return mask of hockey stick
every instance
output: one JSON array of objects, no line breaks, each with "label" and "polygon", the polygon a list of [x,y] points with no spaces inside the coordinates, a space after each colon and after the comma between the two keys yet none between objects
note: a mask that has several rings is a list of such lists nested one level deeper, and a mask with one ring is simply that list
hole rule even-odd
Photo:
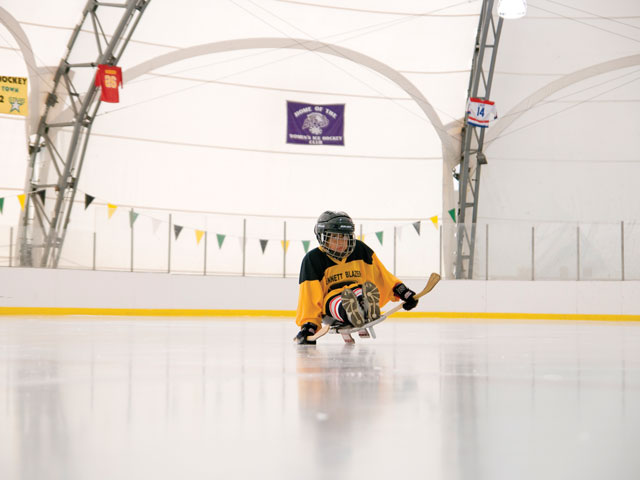
[{"label": "hockey stick", "polygon": [[[343,332],[345,333],[349,333],[373,326],[381,322],[391,315],[403,308],[404,302],[402,302],[384,314],[379,318],[360,327],[343,327],[336,330],[339,333]],[[434,272],[430,276],[423,290],[416,294],[414,298],[417,300],[431,291],[441,279],[440,275]],[[331,327],[330,325],[323,325],[314,335],[306,337],[308,341],[313,341],[323,336],[328,333]]]}]

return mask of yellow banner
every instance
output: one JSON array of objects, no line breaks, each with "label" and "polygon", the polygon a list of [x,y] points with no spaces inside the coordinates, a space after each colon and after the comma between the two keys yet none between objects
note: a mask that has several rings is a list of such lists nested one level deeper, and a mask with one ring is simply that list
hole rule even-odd
[{"label": "yellow banner", "polygon": [[28,99],[27,78],[23,77],[17,77],[0,75],[0,114],[6,114],[28,116]]}]

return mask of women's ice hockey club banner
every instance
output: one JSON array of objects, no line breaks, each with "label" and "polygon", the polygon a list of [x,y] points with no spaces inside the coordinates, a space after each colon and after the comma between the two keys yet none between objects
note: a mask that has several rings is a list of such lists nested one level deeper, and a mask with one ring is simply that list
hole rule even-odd
[{"label": "women's ice hockey club banner", "polygon": [[21,77],[8,76],[0,75],[0,114],[6,114],[28,116],[28,111],[27,78]]},{"label": "women's ice hockey club banner", "polygon": [[317,145],[344,145],[344,104],[324,105],[317,105],[287,101],[287,143]]}]

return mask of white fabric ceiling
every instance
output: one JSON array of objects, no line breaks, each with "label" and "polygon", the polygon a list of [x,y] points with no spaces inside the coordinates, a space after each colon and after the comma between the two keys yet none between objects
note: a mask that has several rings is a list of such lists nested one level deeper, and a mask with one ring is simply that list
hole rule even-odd
[{"label": "white fabric ceiling", "polygon": [[[103,104],[93,132],[78,189],[111,203],[174,210],[313,217],[326,208],[345,209],[358,218],[415,219],[441,215],[454,205],[455,195],[449,190],[451,161],[443,163],[443,140],[459,146],[457,134],[463,116],[481,1],[422,1],[234,0],[210,2],[152,0],[120,63],[126,78],[119,105]],[[527,18],[504,23],[492,94],[501,116],[486,135],[488,164],[483,170],[479,217],[484,221],[613,221],[638,219],[640,208],[635,200],[635,180],[640,172],[637,142],[640,132],[640,3],[636,0],[567,0],[530,2]],[[73,27],[79,20],[86,0],[44,1],[4,0],[1,13],[17,21],[29,40],[35,64],[43,93],[51,83],[47,67],[58,66]],[[131,73],[160,56],[200,47],[200,52],[212,52],[217,42],[259,38],[319,41],[377,61],[415,86],[435,112],[438,122],[434,123],[399,84],[362,63],[331,54],[290,48],[257,48],[206,53],[158,67],[132,78]],[[346,104],[345,147],[286,145],[285,100],[324,104]],[[24,120],[0,117],[4,147],[1,188],[5,195],[18,193],[24,186],[26,148]],[[0,28],[0,56],[3,75],[27,75],[28,59],[6,21]],[[37,122],[37,108],[31,104],[31,117]]]}]

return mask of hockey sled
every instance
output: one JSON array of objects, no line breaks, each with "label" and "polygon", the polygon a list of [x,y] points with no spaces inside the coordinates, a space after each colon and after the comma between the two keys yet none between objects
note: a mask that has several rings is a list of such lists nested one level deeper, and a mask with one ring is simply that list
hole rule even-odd
[{"label": "hockey sled", "polygon": [[[323,325],[314,335],[306,337],[308,341],[314,341],[328,333],[341,334],[345,343],[351,344],[355,342],[351,334],[357,332],[362,337],[370,337],[375,339],[376,337],[373,327],[384,321],[388,317],[401,309],[404,303],[400,303],[377,319],[366,323],[359,327],[350,326],[348,327],[338,327],[327,325]],[[414,298],[418,299],[430,292],[440,280],[440,275],[434,272],[430,276],[426,285],[423,290],[416,294]]]}]

